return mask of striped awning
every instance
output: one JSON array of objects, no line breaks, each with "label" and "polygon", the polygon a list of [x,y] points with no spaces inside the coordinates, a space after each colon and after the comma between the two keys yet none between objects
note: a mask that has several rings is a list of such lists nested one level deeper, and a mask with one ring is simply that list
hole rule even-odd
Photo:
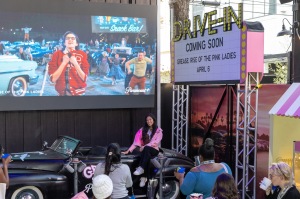
[{"label": "striped awning", "polygon": [[284,116],[299,117],[300,117],[300,83],[293,83],[288,89],[277,102],[272,108],[269,112],[269,114]]}]

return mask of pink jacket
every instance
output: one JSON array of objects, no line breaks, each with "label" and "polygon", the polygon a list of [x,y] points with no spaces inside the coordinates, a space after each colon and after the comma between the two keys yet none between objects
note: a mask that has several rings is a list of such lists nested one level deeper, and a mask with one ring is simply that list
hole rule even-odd
[{"label": "pink jacket", "polygon": [[[161,128],[157,128],[156,132],[155,133],[148,144],[146,146],[149,146],[155,148],[157,150],[159,150],[159,147],[163,136]],[[136,133],[133,144],[130,146],[129,151],[132,152],[138,145],[138,147],[145,146],[143,142],[142,139],[142,128]]]}]

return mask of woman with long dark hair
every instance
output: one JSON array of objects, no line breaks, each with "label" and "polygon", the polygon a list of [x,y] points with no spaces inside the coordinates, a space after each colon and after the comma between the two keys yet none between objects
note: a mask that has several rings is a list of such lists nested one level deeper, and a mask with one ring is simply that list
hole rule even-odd
[{"label": "woman with long dark hair", "polygon": [[148,175],[147,170],[148,172],[148,166],[151,158],[153,158],[158,155],[159,151],[159,147],[163,136],[162,131],[162,129],[157,126],[156,119],[154,115],[150,113],[145,117],[145,123],[143,127],[136,133],[133,144],[130,147],[127,151],[123,152],[123,154],[133,153],[131,152],[137,147],[139,147],[139,151],[141,152],[141,158],[139,164],[139,166],[133,174],[136,175],[143,175],[140,179],[140,187],[144,187],[147,180]]},{"label": "woman with long dark hair", "polygon": [[113,182],[113,186],[112,199],[128,199],[128,193],[127,188],[128,188],[132,186],[132,182],[131,173],[129,168],[128,165],[124,164],[121,163],[121,152],[119,144],[115,143],[112,143],[108,146],[106,156],[105,163],[100,163],[96,166],[94,174],[94,178],[95,177],[101,174],[105,174],[109,176]]}]

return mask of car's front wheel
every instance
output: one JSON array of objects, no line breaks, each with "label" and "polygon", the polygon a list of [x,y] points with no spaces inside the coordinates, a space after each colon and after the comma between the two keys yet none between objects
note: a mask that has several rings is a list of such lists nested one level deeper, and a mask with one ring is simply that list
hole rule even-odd
[{"label": "car's front wheel", "polygon": [[24,96],[26,94],[27,88],[28,86],[25,78],[23,77],[17,77],[13,79],[12,79],[9,85],[9,86],[8,90],[10,95],[13,96]]},{"label": "car's front wheel", "polygon": [[[162,193],[163,197],[161,198],[168,199],[175,199],[180,198],[180,190],[179,183],[177,181],[173,180],[169,181],[168,181],[164,183],[162,189]],[[159,186],[158,188],[158,192],[157,190],[156,198],[158,199],[160,198],[159,195]]]},{"label": "car's front wheel", "polygon": [[22,187],[13,192],[11,199],[20,199],[24,198],[37,199],[44,199],[42,192],[36,187],[34,186],[24,186],[26,187]]}]

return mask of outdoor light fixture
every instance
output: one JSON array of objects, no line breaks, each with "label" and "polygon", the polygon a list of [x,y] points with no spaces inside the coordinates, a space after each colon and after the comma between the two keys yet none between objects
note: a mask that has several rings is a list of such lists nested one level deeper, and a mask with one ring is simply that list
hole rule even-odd
[{"label": "outdoor light fixture", "polygon": [[299,22],[295,21],[293,25],[287,20],[289,19],[283,18],[282,23],[283,23],[282,28],[282,30],[276,35],[278,36],[282,36],[286,35],[290,36],[294,34],[292,32],[291,30],[287,30],[285,27],[284,20],[286,20],[290,25],[292,30],[294,28],[298,38],[300,41],[299,28]]},{"label": "outdoor light fixture", "polygon": [[280,0],[280,3],[283,4],[288,3],[294,0]]},{"label": "outdoor light fixture", "polygon": [[286,20],[290,25],[292,27],[291,23],[285,18],[283,18],[282,23],[282,29],[277,35],[277,36],[281,36],[288,35],[288,36],[292,35],[292,34],[291,30],[287,30],[284,23],[284,20]]},{"label": "outdoor light fixture", "polygon": [[[212,1],[198,0],[190,0],[190,2],[188,3],[193,4],[200,4],[200,5],[202,4],[204,6],[220,6],[220,2],[216,1]],[[170,0],[170,2],[174,3],[178,1],[176,0]]]},{"label": "outdoor light fixture", "polygon": [[207,6],[220,6],[220,2],[214,1],[201,1],[202,3],[202,5]]}]

